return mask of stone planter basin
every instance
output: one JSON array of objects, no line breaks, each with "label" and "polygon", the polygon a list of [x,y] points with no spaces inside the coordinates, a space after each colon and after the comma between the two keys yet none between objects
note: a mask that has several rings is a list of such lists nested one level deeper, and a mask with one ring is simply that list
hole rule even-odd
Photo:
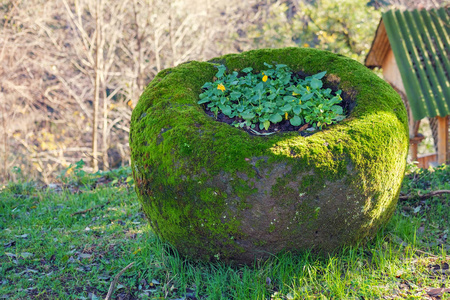
[{"label": "stone planter basin", "polygon": [[[264,259],[281,251],[294,251],[310,249],[327,252],[368,240],[387,222],[394,212],[405,168],[408,148],[408,132],[406,112],[399,96],[388,84],[358,62],[342,56],[314,49],[286,48],[257,50],[224,56],[205,62],[189,62],[160,72],[146,88],[132,114],[130,141],[133,174],[138,198],[154,232],[163,240],[174,246],[182,255],[196,260],[251,264],[256,259]],[[256,136],[209,117],[197,102],[203,83],[213,80],[218,64],[223,64],[232,72],[251,66],[256,71],[265,69],[263,62],[287,64],[293,71],[311,75],[326,70],[325,86],[343,90],[344,108],[348,115],[342,122],[305,137],[296,132],[284,132],[266,136]]]}]

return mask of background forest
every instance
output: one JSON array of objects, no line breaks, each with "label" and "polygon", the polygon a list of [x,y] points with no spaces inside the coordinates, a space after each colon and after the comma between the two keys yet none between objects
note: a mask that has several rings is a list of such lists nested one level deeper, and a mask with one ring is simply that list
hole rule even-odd
[{"label": "background forest", "polygon": [[428,8],[442,5],[447,0],[339,0],[230,0],[226,1],[210,0],[0,0],[0,183],[23,176],[48,183],[55,179],[61,172],[82,159],[87,162],[89,171],[104,170],[129,165],[128,129],[131,113],[143,89],[160,70],[191,60],[206,60],[223,54],[240,52],[258,48],[291,46],[320,48],[342,54],[363,62],[369,49],[382,12],[391,8]]}]

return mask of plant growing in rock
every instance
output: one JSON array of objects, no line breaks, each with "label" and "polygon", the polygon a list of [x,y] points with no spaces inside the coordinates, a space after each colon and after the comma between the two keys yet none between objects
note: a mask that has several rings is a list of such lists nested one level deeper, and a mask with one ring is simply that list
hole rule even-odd
[{"label": "plant growing in rock", "polygon": [[[348,246],[365,242],[374,236],[379,228],[385,225],[394,212],[405,168],[409,137],[406,111],[400,97],[388,84],[358,62],[326,51],[298,48],[262,49],[218,57],[206,62],[193,61],[161,72],[146,88],[132,114],[130,136],[131,161],[137,196],[155,234],[175,247],[181,255],[190,259],[238,264],[252,264],[257,259],[265,259],[281,251],[299,251],[310,249],[329,253]],[[320,78],[309,78],[309,90],[319,89],[321,72],[327,70],[327,83],[343,90],[341,95],[348,95],[341,105],[346,107],[346,121],[311,135],[304,136],[295,132],[256,137],[245,131],[221,124],[209,116],[198,104],[201,87],[217,75],[210,89],[219,100],[222,94],[246,78],[260,77],[251,86],[270,84],[274,80],[281,81],[285,92],[279,95],[282,88],[269,85],[268,92],[263,94],[264,89],[251,89],[258,100],[246,107],[258,107],[259,101],[275,103],[281,110],[281,117],[286,118],[282,107],[289,104],[293,107],[288,113],[288,119],[272,128],[288,125],[293,117],[294,102],[289,102],[285,97],[292,96],[300,102],[306,102],[293,87],[307,94],[308,88],[300,83],[288,84],[292,77],[279,75],[275,67],[266,69],[265,61],[288,65],[295,73],[304,70]],[[218,74],[218,62],[230,70],[248,70],[230,82],[219,79],[226,73]],[[250,100],[237,97],[235,106]],[[260,126],[259,114],[257,120],[249,125]],[[265,74],[254,74],[249,66]],[[232,120],[220,112],[219,118]],[[266,99],[273,93],[274,100]],[[282,105],[277,104],[277,100],[286,102]],[[234,118],[242,123],[248,120]]]},{"label": "plant growing in rock", "polygon": [[326,71],[307,77],[303,79],[296,75],[284,64],[271,65],[263,63],[268,68],[260,73],[252,74],[253,68],[249,67],[243,69],[240,74],[235,71],[230,74],[225,74],[226,67],[222,65],[218,66],[218,71],[215,76],[215,82],[208,82],[203,85],[204,92],[200,94],[198,104],[203,104],[216,115],[220,111],[230,118],[235,118],[234,125],[238,127],[248,126],[252,128],[258,125],[260,130],[268,130],[271,124],[275,124],[287,119],[293,127],[308,123],[314,127],[320,129],[327,125],[335,123],[344,119],[342,107],[338,105],[342,100],[340,90],[333,94],[330,88],[324,89],[322,79],[325,75]]}]

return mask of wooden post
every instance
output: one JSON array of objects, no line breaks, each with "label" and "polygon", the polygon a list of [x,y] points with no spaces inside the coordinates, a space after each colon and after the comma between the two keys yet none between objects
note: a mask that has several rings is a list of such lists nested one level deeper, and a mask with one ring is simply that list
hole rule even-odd
[{"label": "wooden post", "polygon": [[410,138],[410,145],[411,157],[412,161],[418,161],[418,144],[422,142],[422,141],[425,137],[422,134],[418,133],[412,138]]},{"label": "wooden post", "polygon": [[437,116],[438,126],[438,150],[438,165],[445,164],[447,160],[448,134],[448,125],[447,116],[443,117]]}]

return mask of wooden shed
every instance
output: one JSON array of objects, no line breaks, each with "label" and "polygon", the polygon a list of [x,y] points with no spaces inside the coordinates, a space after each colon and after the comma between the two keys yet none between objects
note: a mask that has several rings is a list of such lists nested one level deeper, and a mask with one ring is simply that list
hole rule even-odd
[{"label": "wooden shed", "polygon": [[[370,50],[364,63],[368,68],[381,67],[386,80],[394,87],[403,99],[408,112],[410,136],[410,142],[412,159],[419,162],[419,167],[428,167],[430,163],[441,164],[450,162],[449,128],[450,100],[450,9],[448,7],[439,9],[406,11],[396,10],[391,10],[384,13],[378,27]],[[417,156],[417,146],[424,137],[418,133],[420,121],[425,118],[429,118],[434,140],[436,153],[420,157]]]}]

